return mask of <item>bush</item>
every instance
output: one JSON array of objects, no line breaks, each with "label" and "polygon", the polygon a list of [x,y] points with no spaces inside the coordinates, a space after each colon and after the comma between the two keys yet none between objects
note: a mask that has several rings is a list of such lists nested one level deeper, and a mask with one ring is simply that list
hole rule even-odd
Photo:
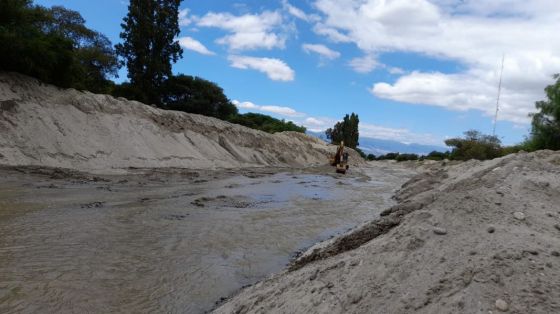
[{"label": "bush", "polygon": [[358,152],[359,155],[364,159],[368,158],[367,157],[367,156],[362,150],[357,147],[353,149],[357,152]]},{"label": "bush", "polygon": [[280,120],[266,115],[254,113],[247,113],[245,114],[241,114],[230,117],[229,122],[242,125],[251,128],[267,132],[272,133],[287,131],[293,131],[303,133],[305,133],[306,129],[305,127],[296,125],[290,121]]},{"label": "bush", "polygon": [[424,159],[429,160],[434,160],[439,161],[450,158],[450,151],[444,152],[433,151],[428,154],[428,155],[424,157]]},{"label": "bush", "polygon": [[447,146],[453,147],[450,155],[450,159],[457,160],[468,160],[473,159],[484,160],[496,158],[502,156],[501,141],[495,136],[485,135],[475,130],[470,130],[465,133],[465,138],[454,138],[446,140],[445,142]]},{"label": "bush", "polygon": [[399,162],[404,161],[414,161],[419,159],[419,156],[416,154],[398,154],[395,158],[395,160]]},{"label": "bush", "polygon": [[169,78],[163,85],[160,92],[161,102],[161,106],[165,109],[181,111],[209,116],[226,120],[238,114],[237,107],[230,102],[223,92],[223,89],[214,83],[198,77],[183,75],[177,75]]},{"label": "bush", "polygon": [[367,160],[370,161],[376,160],[376,156],[372,154],[368,154],[366,157]]}]

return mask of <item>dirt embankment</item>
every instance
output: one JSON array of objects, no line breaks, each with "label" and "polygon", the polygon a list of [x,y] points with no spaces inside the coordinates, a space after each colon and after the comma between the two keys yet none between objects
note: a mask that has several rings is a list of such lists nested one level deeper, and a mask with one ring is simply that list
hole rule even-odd
[{"label": "dirt embankment", "polygon": [[[106,173],[117,172],[130,168],[145,168],[168,167],[199,169],[231,168],[263,166],[283,167],[288,166],[304,167],[326,164],[328,154],[335,151],[335,147],[315,138],[294,132],[282,132],[274,135],[204,116],[172,111],[161,110],[133,101],[69,89],[65,90],[41,83],[34,79],[17,74],[0,72],[0,165],[28,165],[66,168],[84,171]],[[356,152],[352,151],[351,160],[359,164],[359,158]]]},{"label": "dirt embankment", "polygon": [[288,270],[246,289],[217,309],[217,313],[485,313],[560,313],[560,184],[560,152],[541,151],[532,154],[522,153],[486,162],[472,161],[427,172],[412,179],[395,195],[400,204],[386,210],[379,219],[364,225],[345,235],[315,246],[294,262]]}]

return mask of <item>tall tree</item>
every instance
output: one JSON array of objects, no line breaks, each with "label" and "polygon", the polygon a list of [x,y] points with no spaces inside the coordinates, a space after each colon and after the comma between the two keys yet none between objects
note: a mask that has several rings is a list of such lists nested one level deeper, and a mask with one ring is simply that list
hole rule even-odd
[{"label": "tall tree", "polygon": [[182,55],[182,50],[179,44],[175,39],[179,33],[178,12],[181,0],[130,0],[127,16],[123,20],[122,26],[123,30],[120,35],[124,42],[116,46],[117,53],[125,60],[131,85],[136,90],[136,99],[147,103],[160,104],[159,90],[168,77],[172,77],[172,63],[177,62]]},{"label": "tall tree", "polygon": [[326,130],[325,134],[332,144],[338,144],[342,141],[344,141],[345,146],[356,149],[359,144],[359,118],[357,114],[353,113],[350,115],[346,114],[342,121],[336,123],[334,127]]},{"label": "tall tree", "polygon": [[166,109],[175,110],[215,117],[221,119],[226,120],[238,114],[237,108],[225,95],[222,88],[216,84],[201,78],[179,74],[168,79],[163,85],[161,90],[162,106]]},{"label": "tall tree", "polygon": [[531,149],[545,149],[560,150],[560,74],[554,75],[555,83],[550,85],[545,88],[545,92],[548,99],[543,101],[539,101],[535,104],[539,112],[531,114],[532,120],[532,130],[530,139],[528,143]]},{"label": "tall tree", "polygon": [[94,92],[107,92],[111,83],[107,77],[116,75],[118,68],[117,58],[110,42],[105,36],[87,28],[84,20],[79,13],[59,6],[48,8],[34,5],[28,0],[1,0],[0,5],[0,43],[7,43],[0,46],[0,70],[17,72],[35,77],[45,82],[55,84],[62,87],[73,87],[81,89],[87,89]]}]

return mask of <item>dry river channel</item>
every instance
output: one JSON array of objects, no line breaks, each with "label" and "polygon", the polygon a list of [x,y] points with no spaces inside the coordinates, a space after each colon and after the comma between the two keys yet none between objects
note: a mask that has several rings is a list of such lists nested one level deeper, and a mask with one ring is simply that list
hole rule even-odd
[{"label": "dry river channel", "polygon": [[212,171],[156,170],[131,169],[128,175],[97,176],[57,169],[25,168],[0,168],[0,313],[203,313],[210,310],[223,298],[233,294],[244,286],[252,284],[282,270],[298,251],[376,217],[381,210],[393,204],[390,196],[415,172],[389,163],[372,163],[360,169],[353,169],[346,175],[335,175],[332,168],[324,167],[300,170],[286,169],[247,169]]}]

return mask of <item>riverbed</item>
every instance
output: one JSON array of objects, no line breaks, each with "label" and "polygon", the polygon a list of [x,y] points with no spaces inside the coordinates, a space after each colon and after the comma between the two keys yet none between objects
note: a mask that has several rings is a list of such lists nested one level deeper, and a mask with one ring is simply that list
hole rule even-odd
[{"label": "riverbed", "polygon": [[372,163],[360,169],[351,169],[348,175],[339,175],[327,167],[301,170],[287,169],[257,169],[202,171],[130,169],[131,174],[116,176],[96,176],[51,169],[7,168],[0,170],[0,313],[83,313],[88,312],[163,313],[202,313],[212,309],[220,299],[230,296],[244,286],[252,284],[282,270],[295,254],[309,246],[376,217],[380,211],[392,205],[391,195],[415,172],[389,163]]}]

